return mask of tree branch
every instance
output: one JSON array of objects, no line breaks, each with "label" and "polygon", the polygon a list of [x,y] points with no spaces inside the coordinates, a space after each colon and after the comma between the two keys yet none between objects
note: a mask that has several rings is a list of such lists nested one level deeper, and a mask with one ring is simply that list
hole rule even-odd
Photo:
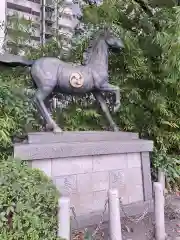
[{"label": "tree branch", "polygon": [[[143,10],[149,17],[153,17],[154,16],[151,10],[146,3],[142,0],[134,0]],[[152,21],[156,30],[159,31],[160,29],[159,23],[153,19]]]}]

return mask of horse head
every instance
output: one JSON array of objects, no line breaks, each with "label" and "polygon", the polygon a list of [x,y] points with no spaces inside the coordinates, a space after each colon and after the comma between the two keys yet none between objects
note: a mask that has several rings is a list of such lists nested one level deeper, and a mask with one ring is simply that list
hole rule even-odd
[{"label": "horse head", "polygon": [[121,38],[116,37],[115,34],[110,31],[111,30],[105,29],[104,35],[106,44],[108,45],[109,49],[113,51],[122,50],[124,47],[123,40],[122,42]]},{"label": "horse head", "polygon": [[119,51],[124,48],[124,46],[123,41],[119,38],[114,35],[108,28],[104,28],[106,29],[97,32],[92,36],[89,42],[89,46],[88,47],[83,54],[83,59],[82,64],[84,65],[88,64],[90,60],[92,55],[94,52],[94,50],[98,44],[102,40],[104,41],[107,46],[111,51],[115,52]]}]

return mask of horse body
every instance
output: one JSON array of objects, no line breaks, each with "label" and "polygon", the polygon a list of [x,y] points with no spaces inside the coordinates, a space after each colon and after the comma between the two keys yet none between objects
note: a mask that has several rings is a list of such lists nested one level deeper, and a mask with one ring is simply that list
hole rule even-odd
[{"label": "horse body", "polygon": [[[74,65],[71,63],[67,63],[60,60],[56,58],[50,57],[44,57],[39,59],[35,61],[31,68],[31,75],[36,84],[40,88],[48,88],[52,90],[56,88],[58,92],[70,94],[77,93],[81,93],[81,94],[98,90],[101,90],[101,86],[108,82],[108,47],[105,41],[99,41],[96,46],[95,51],[99,51],[99,54],[93,55],[90,57],[88,63],[85,65]],[[78,83],[78,78],[77,80],[77,85],[74,78],[71,83],[71,76],[73,79],[73,75],[75,79],[79,77],[79,86]]]},{"label": "horse body", "polygon": [[[70,69],[68,63],[67,65],[59,67],[58,78],[58,85],[61,90],[59,90],[64,92],[62,93],[75,94],[82,94],[87,93],[93,91],[95,87],[94,82],[92,71],[92,69],[87,66],[72,66]],[[71,83],[71,76],[77,76],[77,80],[75,79]],[[62,80],[63,78],[63,82]]]},{"label": "horse body", "polygon": [[[108,73],[101,73],[102,68],[101,64],[93,68],[93,65],[85,65],[87,66],[78,65],[76,66],[70,63],[66,63],[56,58],[43,57],[35,61],[31,68],[31,75],[36,85],[40,89],[47,88],[51,88],[52,90],[56,88],[56,91],[63,93],[70,94],[77,93],[82,94],[86,93],[100,89],[102,83],[103,84],[105,79],[108,79]],[[72,85],[70,81],[73,74],[78,75],[82,78],[80,83],[78,87]]]},{"label": "horse body", "polygon": [[115,106],[114,110],[117,111],[120,106],[120,92],[119,87],[112,85],[108,82],[108,48],[117,49],[123,48],[123,44],[121,40],[113,36],[108,32],[103,32],[95,39],[86,52],[85,57],[85,65],[75,65],[71,63],[66,63],[56,58],[50,57],[43,57],[39,59],[34,61],[30,61],[22,58],[18,56],[10,55],[0,55],[0,61],[2,64],[14,66],[27,66],[31,67],[31,73],[32,79],[37,87],[37,91],[35,95],[35,101],[38,108],[41,114],[44,118],[49,126],[51,126],[54,132],[62,131],[57,125],[52,118],[48,111],[46,106],[44,102],[45,99],[56,90],[61,93],[76,94],[83,94],[89,92],[93,92],[94,96],[99,103],[109,122],[114,131],[117,131],[118,129],[112,118],[110,113],[101,93],[102,92],[112,92],[115,94],[116,98]]}]

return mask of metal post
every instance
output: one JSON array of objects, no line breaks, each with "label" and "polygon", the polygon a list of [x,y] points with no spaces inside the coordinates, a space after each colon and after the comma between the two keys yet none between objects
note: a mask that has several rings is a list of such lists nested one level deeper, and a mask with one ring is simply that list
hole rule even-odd
[{"label": "metal post", "polygon": [[165,188],[165,174],[163,170],[162,169],[158,169],[158,183],[159,181],[162,185],[163,189],[164,192]]},{"label": "metal post", "polygon": [[40,26],[41,30],[39,31],[41,31],[40,35],[41,33],[40,38],[41,42],[41,46],[44,46],[45,42],[45,24],[46,10],[45,12],[46,5],[45,7],[46,2],[45,0],[41,0],[41,4],[40,19],[41,17]]},{"label": "metal post", "polygon": [[3,46],[5,42],[5,33],[7,22],[6,18],[7,6],[6,0],[1,0],[0,16],[0,21],[1,25],[0,30],[0,52],[2,55],[3,51],[4,53]]},{"label": "metal post", "polygon": [[166,236],[165,229],[165,223],[164,206],[165,202],[164,197],[164,193],[163,189],[162,184],[158,182],[154,182],[154,188],[155,198],[154,202],[155,206],[154,210],[155,212],[155,234],[156,240],[165,240]]},{"label": "metal post", "polygon": [[121,222],[120,215],[120,206],[118,190],[116,189],[110,189],[109,192],[109,228],[110,240],[122,240]]},{"label": "metal post", "polygon": [[59,200],[58,218],[58,237],[59,237],[66,240],[70,240],[70,199],[66,197],[61,197]]}]

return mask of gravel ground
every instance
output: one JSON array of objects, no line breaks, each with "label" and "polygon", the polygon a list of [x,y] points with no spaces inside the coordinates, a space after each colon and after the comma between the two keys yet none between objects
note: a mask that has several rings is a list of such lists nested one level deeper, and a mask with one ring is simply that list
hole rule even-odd
[{"label": "gravel ground", "polygon": [[[132,222],[126,218],[121,219],[122,227],[122,232],[123,240],[154,240],[154,215],[152,214],[147,214],[143,220],[137,223]],[[180,240],[180,197],[175,197],[170,196],[168,203],[165,210],[165,222],[166,228],[167,240]],[[102,231],[98,233],[95,239],[93,240],[108,240],[108,223],[104,223],[102,227]],[[82,235],[77,237],[78,236],[71,238],[74,240],[90,240],[88,239],[83,237],[83,233]],[[91,236],[94,231],[96,227],[96,226],[92,226],[87,228]]]}]

